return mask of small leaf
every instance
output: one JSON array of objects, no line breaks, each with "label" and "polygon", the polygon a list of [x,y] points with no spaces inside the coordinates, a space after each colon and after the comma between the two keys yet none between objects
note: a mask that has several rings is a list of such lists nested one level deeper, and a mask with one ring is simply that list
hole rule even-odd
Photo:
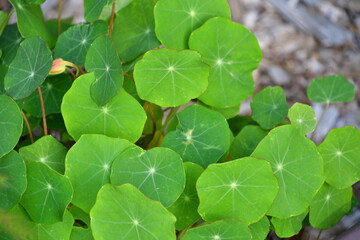
[{"label": "small leaf", "polygon": [[[8,20],[10,16],[9,14],[3,11],[0,11],[0,35],[2,34],[7,24]],[[0,57],[1,59],[1,55]]]},{"label": "small leaf", "polygon": [[310,133],[315,130],[316,122],[316,118],[314,110],[308,105],[299,103],[295,103],[289,110],[289,111],[288,115],[292,125],[294,125],[302,134],[306,134]]},{"label": "small leaf", "polygon": [[98,19],[103,9],[106,5],[111,3],[115,1],[113,0],[84,0],[85,20],[89,22],[92,22]]},{"label": "small leaf", "polygon": [[138,190],[133,186],[129,184],[125,184],[120,186],[115,186],[107,184],[100,189],[95,205],[90,212],[93,235],[95,239],[113,239],[114,236],[120,236],[124,239],[132,239],[136,240],[155,239],[174,240],[176,239],[174,226],[176,218],[170,213],[157,201],[152,201],[147,198]]},{"label": "small leaf", "polygon": [[337,102],[348,102],[355,98],[355,86],[342,76],[332,75],[334,76],[329,76],[322,78],[317,78],[312,81],[309,85],[307,89],[307,95],[310,100],[314,102],[328,103]]},{"label": "small leaf", "polygon": [[265,215],[261,220],[248,226],[251,232],[252,238],[252,240],[264,240],[268,234],[270,229],[270,226],[268,218]]},{"label": "small leaf", "polygon": [[304,219],[308,213],[308,209],[307,211],[299,215],[284,219],[281,219],[274,217],[271,218],[271,222],[275,229],[275,231],[276,235],[282,238],[286,238],[290,237],[299,233],[299,231],[303,228],[302,223]]},{"label": "small leaf", "polygon": [[18,48],[19,48],[20,44],[23,39],[20,34],[19,32],[16,24],[9,24],[11,25],[6,25],[2,35],[0,37],[0,48],[2,51],[2,55],[1,60],[2,64],[7,65],[9,65],[12,61],[16,54]]}]

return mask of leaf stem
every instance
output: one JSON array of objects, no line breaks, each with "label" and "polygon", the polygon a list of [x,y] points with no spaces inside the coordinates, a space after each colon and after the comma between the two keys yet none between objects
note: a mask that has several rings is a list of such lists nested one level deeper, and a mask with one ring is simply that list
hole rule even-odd
[{"label": "leaf stem", "polygon": [[329,101],[328,103],[327,101],[325,108],[322,112],[319,118],[319,119],[316,124],[315,128],[310,137],[310,138],[312,141],[315,135],[315,133],[319,125],[328,109],[330,105]]},{"label": "leaf stem", "polygon": [[166,130],[168,125],[172,119],[173,119],[176,114],[178,109],[179,109],[179,107],[175,107],[170,109],[172,110],[169,112],[167,119],[166,117],[166,120],[163,125],[161,130],[164,131],[162,130]]},{"label": "leaf stem", "polygon": [[26,126],[29,134],[29,136],[31,143],[34,143],[34,140],[31,128],[28,120],[24,112],[22,110],[21,113],[24,120]]},{"label": "leaf stem", "polygon": [[156,118],[154,112],[154,110],[152,104],[153,103],[147,102],[147,105],[151,116],[152,122],[153,131],[152,132],[152,139],[154,138],[156,131]]},{"label": "leaf stem", "polygon": [[316,240],[319,240],[322,233],[322,230],[320,230]]},{"label": "leaf stem", "polygon": [[58,34],[59,36],[61,33],[61,26],[62,10],[63,2],[62,0],[58,0],[58,16],[57,20]]},{"label": "leaf stem", "polygon": [[133,76],[132,76],[126,72],[123,72],[123,75],[127,76],[129,78],[134,81],[134,80]]},{"label": "leaf stem", "polygon": [[45,136],[48,135],[47,124],[46,119],[46,115],[44,102],[42,92],[40,86],[38,86],[38,90],[40,101],[42,112],[43,126],[44,130],[44,134]]},{"label": "leaf stem", "polygon": [[112,5],[112,9],[110,21],[109,26],[109,33],[108,33],[111,39],[112,35],[114,22],[115,10],[116,1],[114,1]]}]

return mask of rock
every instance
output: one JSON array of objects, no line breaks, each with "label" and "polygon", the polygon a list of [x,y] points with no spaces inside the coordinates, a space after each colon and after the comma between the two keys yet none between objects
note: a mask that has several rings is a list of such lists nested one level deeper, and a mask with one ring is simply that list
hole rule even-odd
[{"label": "rock", "polygon": [[278,66],[274,65],[272,66],[270,66],[268,70],[268,73],[271,79],[275,84],[282,85],[288,84],[290,81],[290,76],[285,70]]}]

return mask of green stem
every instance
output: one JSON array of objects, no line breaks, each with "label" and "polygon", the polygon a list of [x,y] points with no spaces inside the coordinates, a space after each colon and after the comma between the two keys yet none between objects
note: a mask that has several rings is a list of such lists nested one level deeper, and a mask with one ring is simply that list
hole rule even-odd
[{"label": "green stem", "polygon": [[57,20],[58,34],[59,36],[61,33],[61,26],[62,12],[62,8],[63,4],[62,0],[58,0],[58,16]]},{"label": "green stem", "polygon": [[154,138],[156,131],[156,119],[152,105],[152,103],[148,102],[147,101],[147,105],[151,116],[152,122],[153,131],[152,132],[152,139]]},{"label": "green stem", "polygon": [[177,112],[179,108],[180,107],[175,107],[171,109],[166,120],[161,129],[161,131],[162,131],[166,130],[168,125],[172,119],[173,119]]},{"label": "green stem", "polygon": [[329,101],[328,104],[327,102],[325,108],[322,112],[320,116],[318,121],[317,122],[314,130],[311,135],[310,139],[313,140],[313,139],[315,135],[315,133],[319,125],[328,109],[330,105]]},{"label": "green stem", "polygon": [[38,90],[40,101],[42,112],[43,126],[44,130],[44,134],[45,136],[48,135],[47,124],[46,119],[46,115],[44,102],[42,92],[40,86],[38,86]]},{"label": "green stem", "polygon": [[29,134],[29,136],[31,143],[34,143],[34,140],[32,132],[28,119],[23,111],[21,111],[22,116],[24,120],[26,126]]},{"label": "green stem", "polygon": [[322,233],[322,230],[320,230],[316,240],[319,240]]}]

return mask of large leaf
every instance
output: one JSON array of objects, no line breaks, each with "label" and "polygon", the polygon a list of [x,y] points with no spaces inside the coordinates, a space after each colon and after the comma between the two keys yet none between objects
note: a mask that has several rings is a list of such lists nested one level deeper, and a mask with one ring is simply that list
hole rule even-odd
[{"label": "large leaf", "polygon": [[229,149],[230,143],[230,131],[227,123],[225,119],[221,114],[199,105],[191,105],[186,108],[177,115],[179,123],[175,131],[168,133],[162,143],[162,146],[170,148],[179,153],[184,161],[188,161],[196,163],[204,167],[219,160],[224,153]]},{"label": "large leaf", "polygon": [[161,202],[166,207],[167,207],[176,201],[184,190],[185,184],[185,173],[181,157],[178,154],[171,150],[166,148],[155,148],[145,151],[138,147],[134,147],[126,150],[115,159],[112,167],[111,178],[111,183],[118,185],[125,183],[133,184],[136,187],[143,193],[150,198]]},{"label": "large leaf", "polygon": [[138,190],[134,186],[127,184],[119,186],[115,186],[107,184],[100,189],[96,202],[90,213],[91,219],[91,225],[93,232],[94,239],[112,239],[116,236],[121,236],[122,239],[141,240],[176,240],[174,225],[175,225],[176,218],[163,207],[159,202],[148,199]]},{"label": "large leaf", "polygon": [[[209,166],[200,177],[197,182],[197,188],[200,201],[200,205],[198,211],[204,220],[210,222],[222,219],[233,218],[240,220],[247,225],[259,221],[270,208],[278,192],[278,184],[276,178],[273,174],[270,164],[265,160],[248,157],[220,164],[214,164]],[[261,192],[261,198],[259,198],[259,192]]]},{"label": "large leaf", "polygon": [[12,98],[16,99],[20,99],[24,98],[28,96],[39,86],[40,86],[47,76],[51,68],[52,64],[52,55],[50,50],[47,46],[44,40],[38,37],[32,37],[24,40],[20,45],[15,57],[11,63],[5,77],[4,84],[5,90]]},{"label": "large leaf", "polygon": [[340,189],[349,187],[356,182],[360,180],[360,132],[357,128],[350,126],[334,129],[329,132],[323,143],[318,146],[318,149],[324,161],[324,165],[325,181],[334,187]]},{"label": "large leaf", "polygon": [[91,86],[90,91],[92,99],[99,105],[102,106],[108,102],[112,98],[117,94],[122,87],[123,81],[123,76],[120,61],[116,53],[116,51],[109,36],[105,35],[99,37],[91,44],[90,48],[87,53],[85,63],[86,70],[90,72],[94,72],[96,79]]},{"label": "large leaf", "polygon": [[68,152],[66,159],[66,166],[65,175],[68,176],[74,189],[74,195],[72,201],[72,203],[79,207],[86,212],[89,212],[95,201],[98,190],[105,184],[110,182],[110,172],[112,164],[115,159],[122,151],[134,145],[127,141],[122,139],[111,138],[106,136],[93,134],[90,135],[86,134],[81,136],[81,137],[77,142]]},{"label": "large leaf", "polygon": [[315,113],[311,106],[304,104],[299,103],[295,103],[289,110],[289,111],[288,115],[292,125],[293,125],[303,134],[307,134],[313,131],[314,131],[316,124],[316,118]]},{"label": "large leaf", "polygon": [[265,215],[262,219],[255,223],[248,226],[251,232],[252,236],[252,240],[264,240],[268,234],[270,230],[270,224],[268,219]]},{"label": "large leaf", "polygon": [[315,144],[304,136],[292,125],[287,125],[273,129],[258,145],[251,156],[268,160],[271,164],[274,173],[278,179],[279,185],[279,192],[271,208],[267,214],[274,217],[281,218],[287,218],[302,214],[308,207],[313,197],[320,188],[324,181],[323,170],[323,162],[321,157],[316,148]]},{"label": "large leaf", "polygon": [[86,21],[91,22],[97,20],[101,13],[105,5],[106,6],[108,4],[113,2],[115,0],[84,0],[84,4],[85,16]]},{"label": "large leaf", "polygon": [[135,66],[134,75],[136,86],[139,96],[143,99],[164,107],[170,107],[183,105],[192,99],[201,95],[206,89],[208,85],[209,67],[203,62],[199,53],[189,50],[179,51],[168,49],[160,49],[147,52],[142,59]]},{"label": "large leaf", "polygon": [[280,219],[275,217],[271,218],[271,222],[275,230],[276,235],[282,238],[285,238],[290,237],[297,234],[301,230],[303,226],[302,223],[304,219],[307,215],[308,214],[308,210],[305,211],[305,212],[299,215],[284,219]]},{"label": "large leaf", "polygon": [[77,141],[81,135],[87,133],[98,133],[113,137],[118,137],[127,139],[132,142],[136,141],[140,138],[146,119],[146,115],[144,110],[136,100],[123,90],[122,90],[104,106],[100,107],[93,101],[90,95],[90,87],[95,78],[93,73],[83,75],[76,80],[68,92],[64,96],[61,108],[62,115],[63,115],[66,127],[70,135]]},{"label": "large leaf", "polygon": [[20,34],[17,27],[17,24],[10,24],[12,25],[7,25],[4,30],[2,35],[0,37],[0,49],[2,50],[2,54],[1,61],[4,65],[9,65],[15,56],[18,48],[20,45],[20,43],[23,39]]},{"label": "large leaf", "polygon": [[220,108],[226,108],[238,105],[242,101],[249,97],[253,93],[254,87],[254,83],[252,77],[252,71],[256,69],[262,57],[260,48],[256,38],[250,31],[243,26],[224,18],[217,17],[209,20],[203,25],[191,34],[189,44],[191,49],[197,50],[202,56],[205,62],[211,66],[209,85],[206,91],[199,99],[208,105]]},{"label": "large leaf", "polygon": [[183,49],[188,48],[188,40],[191,32],[199,27],[210,18],[220,16],[230,19],[230,10],[229,6],[225,0],[200,0],[196,1],[192,0],[161,0],[156,5],[154,11],[156,27],[156,34],[164,46],[175,49]]}]

